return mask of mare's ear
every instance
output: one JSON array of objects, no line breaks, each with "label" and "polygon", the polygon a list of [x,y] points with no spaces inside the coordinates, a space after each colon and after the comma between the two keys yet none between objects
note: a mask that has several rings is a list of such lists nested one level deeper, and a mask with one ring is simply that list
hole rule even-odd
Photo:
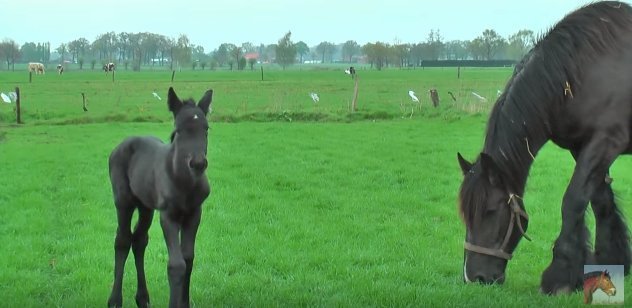
[{"label": "mare's ear", "polygon": [[199,101],[197,106],[203,111],[205,115],[209,113],[209,110],[212,110],[211,106],[212,102],[212,97],[213,91],[214,90],[210,89],[209,90],[205,92],[204,96]]},{"label": "mare's ear", "polygon": [[457,152],[457,156],[459,164],[461,168],[463,175],[465,175],[472,170],[472,164],[463,158],[460,153]]},{"label": "mare's ear", "polygon": [[174,87],[170,87],[168,91],[168,99],[167,101],[169,109],[174,115],[174,118],[184,104],[181,101],[177,96],[173,88]]},{"label": "mare's ear", "polygon": [[492,185],[497,186],[501,185],[502,179],[500,170],[497,166],[492,157],[485,153],[480,153],[480,159],[481,167],[483,175],[487,176],[489,181]]}]

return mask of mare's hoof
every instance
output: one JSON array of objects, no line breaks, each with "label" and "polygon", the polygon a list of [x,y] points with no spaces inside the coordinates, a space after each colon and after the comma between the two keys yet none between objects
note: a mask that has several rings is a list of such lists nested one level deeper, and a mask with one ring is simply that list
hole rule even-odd
[{"label": "mare's hoof", "polygon": [[[575,270],[569,266],[565,266],[559,262],[553,261],[549,267],[544,271],[542,275],[540,292],[549,295],[557,295],[568,294],[580,289],[582,288],[583,269]],[[573,271],[576,275],[572,275]]]}]

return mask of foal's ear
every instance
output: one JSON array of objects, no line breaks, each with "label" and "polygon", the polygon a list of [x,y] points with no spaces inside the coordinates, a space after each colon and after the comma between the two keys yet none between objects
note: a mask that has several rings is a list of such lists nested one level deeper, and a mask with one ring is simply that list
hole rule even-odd
[{"label": "foal's ear", "polygon": [[492,185],[497,186],[502,183],[502,179],[500,170],[497,166],[492,157],[485,153],[480,153],[480,160],[482,172],[485,176],[487,176],[489,181]]},{"label": "foal's ear", "polygon": [[169,109],[174,115],[175,116],[179,111],[183,105],[181,101],[177,96],[173,88],[174,87],[170,87],[168,91],[168,99],[167,101]]},{"label": "foal's ear", "polygon": [[210,89],[209,90],[205,92],[204,96],[199,101],[197,106],[203,111],[205,115],[209,113],[209,110],[211,110],[212,98],[213,91],[214,90]]},{"label": "foal's ear", "polygon": [[463,175],[465,175],[472,170],[472,164],[463,158],[461,154],[458,152],[457,151],[457,156],[459,164],[461,168]]}]

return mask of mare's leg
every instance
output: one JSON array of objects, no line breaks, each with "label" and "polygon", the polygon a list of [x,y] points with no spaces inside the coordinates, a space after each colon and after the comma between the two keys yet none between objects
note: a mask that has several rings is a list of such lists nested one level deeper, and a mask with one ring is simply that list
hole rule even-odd
[{"label": "mare's leg", "polygon": [[597,263],[607,265],[624,265],[624,275],[629,274],[629,269],[631,260],[630,241],[629,231],[621,213],[616,205],[613,192],[609,181],[604,180],[594,193],[591,199],[591,204],[596,220],[595,258]]},{"label": "mare's leg", "polygon": [[174,308],[178,307],[181,300],[184,278],[186,270],[186,265],[183,257],[180,243],[181,217],[175,217],[168,211],[164,211],[160,213],[160,220],[168,252],[168,278],[170,289],[170,294],[169,307]]},{"label": "mare's leg", "polygon": [[199,207],[189,215],[183,222],[181,238],[181,246],[184,260],[186,265],[186,269],[183,286],[182,301],[182,307],[190,307],[189,294],[189,289],[194,257],[194,251],[196,235],[200,221],[201,215],[201,207]]},{"label": "mare's leg", "polygon": [[138,208],[139,214],[139,218],[132,236],[132,250],[134,254],[138,285],[135,299],[138,307],[149,307],[149,296],[146,283],[144,265],[144,258],[145,250],[149,240],[148,231],[152,223],[154,210],[140,206]]},{"label": "mare's leg", "polygon": [[589,259],[591,255],[588,243],[588,237],[584,219],[585,211],[589,201],[606,176],[607,171],[614,160],[627,146],[628,136],[596,135],[579,153],[573,175],[563,198],[562,209],[562,227],[553,249],[553,258],[551,264],[543,273],[541,283],[541,291],[547,294],[556,294],[562,292],[569,292],[581,288],[583,279],[583,266]]},{"label": "mare's leg", "polygon": [[125,263],[129,253],[132,239],[131,228],[130,230],[132,215],[135,208],[129,203],[121,202],[121,200],[117,199],[116,204],[118,221],[118,225],[114,244],[115,254],[114,279],[111,294],[108,301],[108,307],[122,307],[122,285]]}]

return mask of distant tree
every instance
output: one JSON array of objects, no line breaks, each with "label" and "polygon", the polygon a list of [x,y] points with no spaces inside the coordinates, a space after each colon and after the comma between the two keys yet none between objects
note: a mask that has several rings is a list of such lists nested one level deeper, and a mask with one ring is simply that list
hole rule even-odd
[{"label": "distant tree", "polygon": [[262,57],[265,60],[269,62],[272,62],[276,61],[276,54],[277,44],[271,44],[266,46],[265,46]]},{"label": "distant tree", "polygon": [[306,43],[302,41],[300,41],[295,44],[295,48],[297,53],[298,54],[300,59],[300,63],[301,63],[305,62],[303,60],[304,56],[309,54],[310,49]]},{"label": "distant tree", "polygon": [[92,59],[91,62],[91,70],[94,70],[96,65],[97,60],[96,59]]},{"label": "distant tree", "polygon": [[230,57],[230,54],[234,48],[236,48],[237,47],[233,44],[227,43],[222,43],[214,53],[214,59],[217,63],[219,67],[223,67],[228,61]]},{"label": "distant tree", "polygon": [[201,63],[200,61],[200,66],[203,71],[207,65],[207,62],[203,61]]},{"label": "distant tree", "polygon": [[481,36],[477,37],[482,41],[483,55],[485,60],[489,60],[493,59],[496,54],[503,48],[506,43],[504,39],[495,31],[491,29],[486,29]]},{"label": "distant tree", "polygon": [[258,63],[256,58],[249,58],[248,61],[249,67],[250,65],[251,70],[254,70],[254,64]]},{"label": "distant tree", "polygon": [[185,34],[181,34],[178,38],[176,44],[173,49],[174,58],[179,65],[184,65],[190,63],[192,56],[189,38]]},{"label": "distant tree", "polygon": [[9,70],[12,66],[12,70],[14,70],[14,65],[16,61],[20,58],[20,51],[19,46],[14,40],[10,39],[4,39],[0,44],[0,57],[3,58],[7,65],[7,70]]},{"label": "distant tree", "polygon": [[[320,44],[316,46],[316,52],[320,55],[322,55],[322,63],[325,63],[326,56],[330,55],[334,55],[333,54],[335,50],[333,45],[335,44],[325,41],[320,43]],[[331,58],[330,56],[330,60],[332,60]]]},{"label": "distant tree", "polygon": [[408,66],[410,55],[411,46],[408,44],[400,44],[402,43],[391,46],[391,51],[394,58],[397,62],[397,66],[401,68],[401,67],[405,67]]},{"label": "distant tree", "polygon": [[[79,66],[80,70],[83,70],[84,60],[83,58],[79,58],[78,61]],[[127,70],[127,65],[126,67]],[[127,60],[126,63],[127,64]]]},{"label": "distant tree", "polygon": [[516,33],[510,36],[508,40],[507,55],[509,59],[518,60],[522,59],[535,44],[535,37],[533,31],[529,30],[521,30]]},{"label": "distant tree", "polygon": [[57,49],[56,47],[56,51],[60,54],[61,57],[60,60],[62,64],[65,60],[65,58],[67,51],[67,45],[64,43],[62,43]]},{"label": "distant tree", "polygon": [[435,30],[431,30],[427,38],[426,42],[428,58],[430,60],[438,60],[441,56],[443,52],[444,45],[443,41],[443,37],[441,35],[439,29]]},{"label": "distant tree", "polygon": [[352,62],[352,60],[353,56],[357,55],[360,50],[360,47],[356,41],[352,40],[348,40],[343,44],[342,49],[342,55],[343,59],[348,60],[348,62]]},{"label": "distant tree", "polygon": [[276,62],[280,65],[285,69],[287,66],[291,65],[295,62],[297,51],[294,44],[291,40],[291,33],[289,30],[283,37],[279,39],[276,48]]},{"label": "distant tree", "polygon": [[237,65],[238,63],[238,70],[244,70],[246,66],[247,62],[246,58],[245,57],[241,57],[238,62]]},{"label": "distant tree", "polygon": [[[50,48],[50,43],[48,42],[41,44],[41,56],[40,61],[46,64],[50,61],[50,53],[51,55]],[[38,46],[40,46],[39,43]]]},{"label": "distant tree", "polygon": [[388,61],[389,45],[381,42],[377,42],[375,43],[369,43],[365,44],[362,48],[363,53],[366,55],[369,62],[372,68],[374,67],[379,70],[380,70],[387,65]]},{"label": "distant tree", "polygon": [[198,61],[192,61],[191,66],[192,64],[192,70],[195,70],[198,65]]},{"label": "distant tree", "polygon": [[250,53],[257,52],[257,48],[250,42],[244,42],[243,44],[242,42],[241,48],[244,54],[245,53]]},{"label": "distant tree", "polygon": [[28,42],[23,44],[20,48],[21,60],[25,62],[35,62],[40,61],[40,53],[38,52],[37,45],[33,42]]},{"label": "distant tree", "polygon": [[92,44],[92,48],[99,53],[99,60],[105,60],[109,61],[113,60],[114,56],[116,52],[117,38],[116,34],[113,32],[109,32],[104,34],[99,35],[96,40]]},{"label": "distant tree", "polygon": [[229,68],[232,72],[233,68],[235,61],[233,59],[231,59],[229,60],[228,61]]},{"label": "distant tree", "polygon": [[467,45],[465,41],[455,40],[444,43],[444,48],[447,60],[462,60],[467,58]]},{"label": "distant tree", "polygon": [[[231,60],[233,60],[235,64],[236,62],[237,64],[237,68],[238,70],[242,70],[244,68],[239,65],[240,60],[243,56],[242,48],[240,47],[236,47],[236,46],[232,48],[231,53]],[[232,67],[231,65],[231,69],[232,71]]]},{"label": "distant tree", "polygon": [[478,37],[473,40],[468,42],[467,45],[467,49],[470,54],[471,58],[475,60],[484,60],[486,55],[484,43],[482,37]]}]

